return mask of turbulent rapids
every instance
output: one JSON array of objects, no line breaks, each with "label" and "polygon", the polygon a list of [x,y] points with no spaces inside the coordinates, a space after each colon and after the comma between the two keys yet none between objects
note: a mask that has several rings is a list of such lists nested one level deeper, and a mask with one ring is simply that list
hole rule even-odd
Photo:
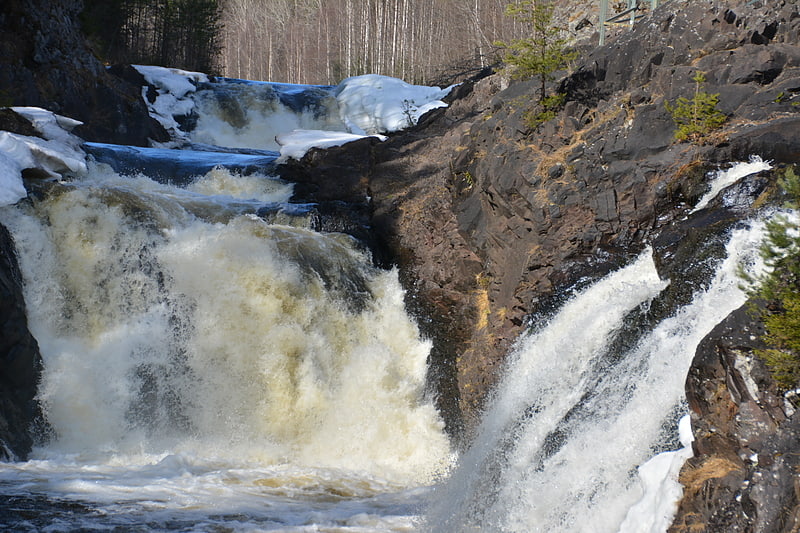
[{"label": "turbulent rapids", "polygon": [[307,87],[208,79],[205,75],[139,67],[150,86],[142,90],[152,112],[174,136],[169,145],[143,149],[74,141],[64,119],[36,112],[47,141],[11,136],[1,139],[19,159],[3,163],[13,167],[26,156],[60,179],[40,182],[23,201],[24,189],[0,208],[0,222],[13,232],[24,277],[30,327],[40,346],[45,366],[38,396],[44,414],[32,460],[0,465],[0,493],[23,514],[0,518],[3,527],[24,531],[122,528],[139,531],[664,531],[680,492],[674,477],[686,455],[687,431],[679,444],[677,425],[684,412],[682,384],[697,343],[725,315],[744,301],[735,273],[738,264],[751,263],[761,234],[757,226],[735,231],[714,279],[687,305],[637,330],[666,287],[648,254],[575,295],[562,309],[519,341],[470,449],[456,457],[426,385],[429,345],[406,312],[396,270],[377,269],[364,246],[348,235],[316,231],[314,206],[291,204],[293,187],[270,174],[284,159],[300,157],[310,146],[324,147],[403,129],[440,102],[446,90],[416,87],[376,75],[351,79],[336,87]]},{"label": "turbulent rapids", "polygon": [[[418,518],[423,488],[447,471],[451,452],[441,419],[424,391],[429,347],[405,312],[396,272],[377,269],[361,245],[345,234],[315,232],[309,207],[289,204],[292,186],[266,174],[278,153],[235,153],[216,146],[191,151],[87,145],[95,160],[66,180],[46,183],[26,202],[2,210],[2,221],[14,234],[24,275],[30,326],[41,347],[45,367],[38,397],[44,411],[43,436],[30,462],[3,466],[0,485],[17,484],[23,502],[49,501],[33,520],[13,525],[16,529],[38,530],[60,514],[63,500],[77,502],[64,529],[146,524],[148,530],[193,530],[216,527],[299,530],[307,526],[409,528]],[[245,146],[254,129],[246,129],[226,144]],[[162,70],[158,82],[187,80]],[[296,106],[293,112],[322,115],[319,108]],[[254,84],[250,97],[264,99],[264,86]],[[270,99],[261,108],[283,106]]]}]

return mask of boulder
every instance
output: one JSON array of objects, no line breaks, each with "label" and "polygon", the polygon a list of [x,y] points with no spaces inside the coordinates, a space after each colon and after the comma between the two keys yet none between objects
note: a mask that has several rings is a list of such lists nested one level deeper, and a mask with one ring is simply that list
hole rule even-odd
[{"label": "boulder", "polygon": [[797,446],[800,441],[800,418],[791,404],[782,397],[764,364],[753,352],[762,346],[759,340],[764,327],[751,311],[756,302],[751,302],[734,312],[705,337],[698,347],[687,378],[686,387],[694,436],[694,456],[687,461],[680,474],[684,494],[670,532],[709,531],[746,531],[756,533],[795,532],[800,525],[797,472],[800,465]]}]

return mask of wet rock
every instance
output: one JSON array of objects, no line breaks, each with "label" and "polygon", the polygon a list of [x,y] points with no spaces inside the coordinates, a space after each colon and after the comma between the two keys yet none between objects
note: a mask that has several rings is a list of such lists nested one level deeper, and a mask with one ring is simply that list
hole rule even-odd
[{"label": "wet rock", "polygon": [[699,345],[686,382],[686,388],[695,439],[693,444],[694,454],[683,467],[680,478],[684,488],[684,495],[670,532],[707,531],[789,532],[798,528],[797,470],[800,465],[797,448],[800,437],[800,419],[791,405],[783,398],[762,361],[754,354],[754,350],[763,347],[759,339],[764,329],[750,308],[752,302],[734,312],[711,332]]},{"label": "wet rock", "polygon": [[24,299],[22,292],[22,279],[17,263],[13,240],[5,227],[0,224],[0,330],[2,334],[0,338],[0,459],[24,459],[30,451],[33,441],[32,435],[34,423],[40,415],[38,406],[35,400],[42,364],[37,342],[28,330]]},{"label": "wet rock", "polygon": [[27,136],[37,137],[41,137],[41,135],[34,127],[29,120],[15,112],[9,108],[0,108],[0,130]]}]

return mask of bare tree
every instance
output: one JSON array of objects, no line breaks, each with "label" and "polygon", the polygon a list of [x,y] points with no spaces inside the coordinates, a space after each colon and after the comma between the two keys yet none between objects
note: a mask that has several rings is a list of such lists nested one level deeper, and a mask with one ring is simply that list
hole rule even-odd
[{"label": "bare tree", "polygon": [[225,31],[224,67],[228,76],[276,81],[331,84],[351,75],[376,73],[399,77],[415,83],[427,83],[442,76],[442,72],[477,68],[496,63],[500,58],[493,42],[523,37],[524,26],[504,15],[506,0],[220,0],[223,4]]}]

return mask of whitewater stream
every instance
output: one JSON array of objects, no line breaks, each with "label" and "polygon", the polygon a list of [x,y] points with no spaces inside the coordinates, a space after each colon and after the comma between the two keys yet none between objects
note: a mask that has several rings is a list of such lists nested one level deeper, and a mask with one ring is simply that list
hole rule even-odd
[{"label": "whitewater stream", "polygon": [[[301,87],[228,80],[211,82],[201,74],[140,68],[159,96],[150,99],[151,111],[173,133],[173,144],[148,149],[91,144],[79,148],[66,132],[49,135],[67,163],[87,152],[92,156],[71,166],[67,178],[42,184],[28,200],[0,207],[0,222],[11,230],[17,245],[31,330],[40,346],[45,367],[38,396],[45,416],[30,461],[0,463],[0,529],[18,531],[209,531],[362,532],[397,531],[629,532],[664,531],[681,491],[674,480],[687,452],[687,429],[679,440],[678,423],[685,413],[683,383],[698,341],[744,300],[735,272],[738,264],[753,263],[761,233],[758,225],[735,230],[713,281],[690,304],[646,331],[624,333],[632,314],[644,313],[667,284],[657,276],[650,254],[576,294],[548,321],[536,324],[518,343],[471,447],[459,455],[452,448],[425,384],[429,346],[404,308],[397,271],[376,269],[366,251],[349,235],[316,232],[313,208],[289,203],[293,187],[270,174],[275,165],[314,146],[328,146],[404,128],[440,102],[447,90],[409,86],[382,77],[364,77],[336,87]],[[21,147],[42,143],[15,137]]]}]

